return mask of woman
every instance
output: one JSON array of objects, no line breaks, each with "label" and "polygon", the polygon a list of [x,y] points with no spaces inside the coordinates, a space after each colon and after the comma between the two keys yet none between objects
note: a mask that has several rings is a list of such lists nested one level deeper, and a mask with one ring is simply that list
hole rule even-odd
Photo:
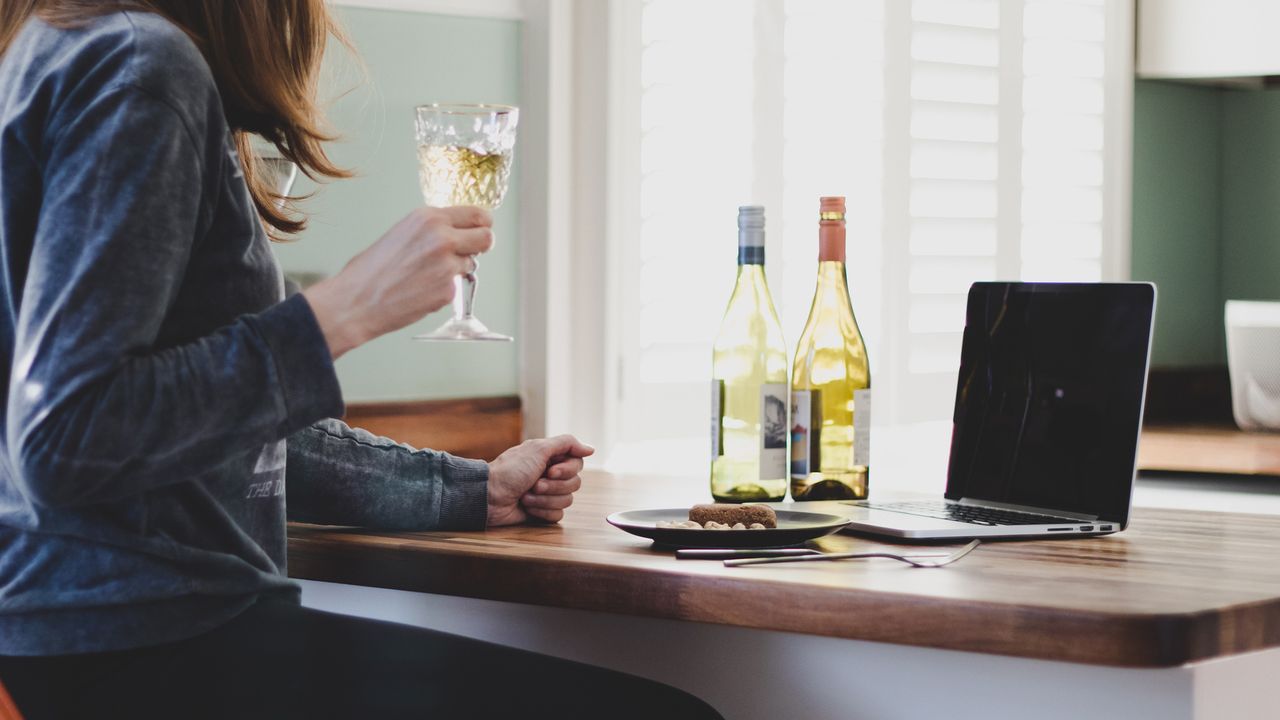
[{"label": "woman", "polygon": [[332,360],[449,303],[454,282],[492,242],[489,214],[476,208],[422,209],[407,216],[335,276],[287,299],[266,236],[302,230],[255,171],[247,138],[257,134],[315,178],[344,176],[325,156],[314,103],[316,68],[332,26],[321,0],[4,0],[0,16],[0,355],[9,370],[0,461],[0,676],[26,717],[483,717],[512,712],[589,716],[664,712],[708,716],[706,705],[667,687],[605,671],[426,631],[315,612],[298,606],[298,588],[285,577],[285,486],[292,519],[400,529],[475,529],[533,519],[556,522],[573,499],[587,447],[570,436],[524,443],[488,463],[403,447],[329,419],[344,412]]}]

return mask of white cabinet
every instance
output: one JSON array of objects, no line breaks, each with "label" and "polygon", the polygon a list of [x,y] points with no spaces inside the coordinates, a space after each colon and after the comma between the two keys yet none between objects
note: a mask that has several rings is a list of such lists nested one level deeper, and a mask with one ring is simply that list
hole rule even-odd
[{"label": "white cabinet", "polygon": [[1136,73],[1141,78],[1230,78],[1280,75],[1280,0],[1137,0],[1137,48]]}]

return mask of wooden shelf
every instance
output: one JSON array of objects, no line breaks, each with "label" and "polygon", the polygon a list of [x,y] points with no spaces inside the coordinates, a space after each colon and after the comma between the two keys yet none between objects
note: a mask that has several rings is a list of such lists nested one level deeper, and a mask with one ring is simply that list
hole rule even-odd
[{"label": "wooden shelf", "polygon": [[349,424],[415,447],[439,450],[463,457],[490,460],[507,449],[521,442],[522,428],[521,400],[515,396],[501,396],[425,401],[364,403],[349,404],[344,420]]},{"label": "wooden shelf", "polygon": [[1280,476],[1280,433],[1245,432],[1231,425],[1207,424],[1170,424],[1144,427],[1139,447],[1138,468],[1142,470],[1227,474]]}]

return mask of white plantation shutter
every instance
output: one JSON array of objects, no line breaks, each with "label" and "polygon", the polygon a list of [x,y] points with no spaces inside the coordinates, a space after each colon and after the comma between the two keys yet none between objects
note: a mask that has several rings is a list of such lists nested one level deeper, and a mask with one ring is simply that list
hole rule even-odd
[{"label": "white plantation shutter", "polygon": [[971,281],[996,278],[1000,273],[1001,129],[1001,17],[999,1],[915,0],[899,8],[906,42],[895,45],[905,82],[897,86],[902,97],[895,99],[908,116],[893,139],[890,153],[904,155],[895,161],[904,166],[902,215],[892,219],[903,241],[892,243],[900,282],[892,285],[897,315],[889,319],[898,330],[887,338],[893,372],[882,374],[878,409],[898,420],[935,419],[952,398],[966,291]]},{"label": "white plantation shutter", "polygon": [[[697,289],[697,293],[728,298],[732,276],[707,273],[707,268],[731,262],[733,249],[710,241],[732,229],[737,205],[750,196],[753,167],[750,152],[743,152],[752,142],[752,4],[730,0],[712,0],[690,4],[677,0],[656,0],[644,3],[641,33],[644,48],[640,63],[639,208],[639,325],[634,334],[639,346],[637,373],[642,384],[704,382],[709,330],[722,312],[711,303],[691,304],[683,288]],[[707,39],[717,37],[715,52],[707,52]]]},{"label": "white plantation shutter", "polygon": [[629,454],[619,467],[675,452],[689,462],[706,454],[710,347],[733,281],[736,205],[758,203],[766,205],[769,279],[791,352],[807,315],[815,277],[817,196],[847,195],[850,291],[871,355],[877,424],[949,419],[968,285],[986,279],[1099,280],[1116,248],[1128,249],[1119,212],[1128,197],[1108,159],[1128,150],[1115,133],[1116,89],[1128,81],[1116,34],[1132,33],[1129,16],[1099,0],[648,0],[613,3],[613,10],[631,18],[635,41],[614,43],[620,90],[614,121],[617,231],[619,396],[613,407],[619,443],[671,439]]},{"label": "white plantation shutter", "polygon": [[1022,129],[1021,273],[1024,278],[1052,280],[1099,280],[1102,275],[1105,176],[1104,133],[1106,110],[1106,18],[1104,0],[1026,0],[1023,10],[1022,97]]},{"label": "white plantation shutter", "polygon": [[772,288],[782,318],[784,334],[792,354],[810,309],[817,264],[818,197],[825,195],[844,195],[847,199],[847,255],[853,304],[864,336],[880,337],[882,295],[881,252],[884,61],[884,4],[882,0],[787,0],[784,4],[783,100],[781,198],[771,198],[775,233],[781,231]]},{"label": "white plantation shutter", "polygon": [[[633,225],[625,222],[619,255],[624,301],[619,303],[624,331],[619,346],[619,436],[644,443],[638,457],[675,451],[700,458],[706,451],[711,345],[732,288],[736,270],[736,207],[760,203],[766,206],[768,275],[790,353],[806,319],[816,266],[816,219],[819,194],[848,195],[850,249],[865,281],[854,283],[853,296],[869,332],[878,326],[880,298],[879,271],[882,48],[883,0],[649,0],[615,5],[639,29],[638,62],[630,76],[638,83],[630,133],[639,148],[632,173],[623,172],[623,208],[628,187],[636,196]],[[648,442],[676,439],[676,445]]]},{"label": "white plantation shutter", "polygon": [[621,183],[624,207],[631,208],[618,254],[623,292],[618,360],[621,398],[625,410],[617,418],[620,436],[633,440],[706,437],[711,344],[733,284],[736,252],[736,208],[751,199],[754,166],[751,149],[754,132],[754,5],[740,0],[650,0],[643,3],[617,3],[615,8],[629,16],[624,24],[638,31],[637,56],[631,76],[637,92],[630,115],[622,118],[628,147],[638,152],[621,160],[631,168]]},{"label": "white plantation shutter", "polygon": [[1043,281],[1100,280],[1102,271],[1106,18],[1102,0],[914,0],[910,3],[908,177],[906,281],[897,294],[908,314],[893,319],[900,333],[888,339],[898,372],[889,380],[891,420],[916,421],[946,418],[952,406],[967,288],[975,280],[1016,279]]}]

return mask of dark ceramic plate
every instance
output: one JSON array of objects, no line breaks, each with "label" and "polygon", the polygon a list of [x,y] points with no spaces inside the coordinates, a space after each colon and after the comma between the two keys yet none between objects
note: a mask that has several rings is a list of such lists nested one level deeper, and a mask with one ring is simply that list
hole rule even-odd
[{"label": "dark ceramic plate", "polygon": [[760,548],[792,546],[839,531],[849,523],[848,519],[835,515],[797,511],[777,510],[778,528],[748,530],[710,530],[657,528],[659,521],[676,522],[688,519],[688,508],[666,509],[636,510],[615,513],[606,517],[609,523],[631,534],[651,539],[658,544],[678,548]]}]

